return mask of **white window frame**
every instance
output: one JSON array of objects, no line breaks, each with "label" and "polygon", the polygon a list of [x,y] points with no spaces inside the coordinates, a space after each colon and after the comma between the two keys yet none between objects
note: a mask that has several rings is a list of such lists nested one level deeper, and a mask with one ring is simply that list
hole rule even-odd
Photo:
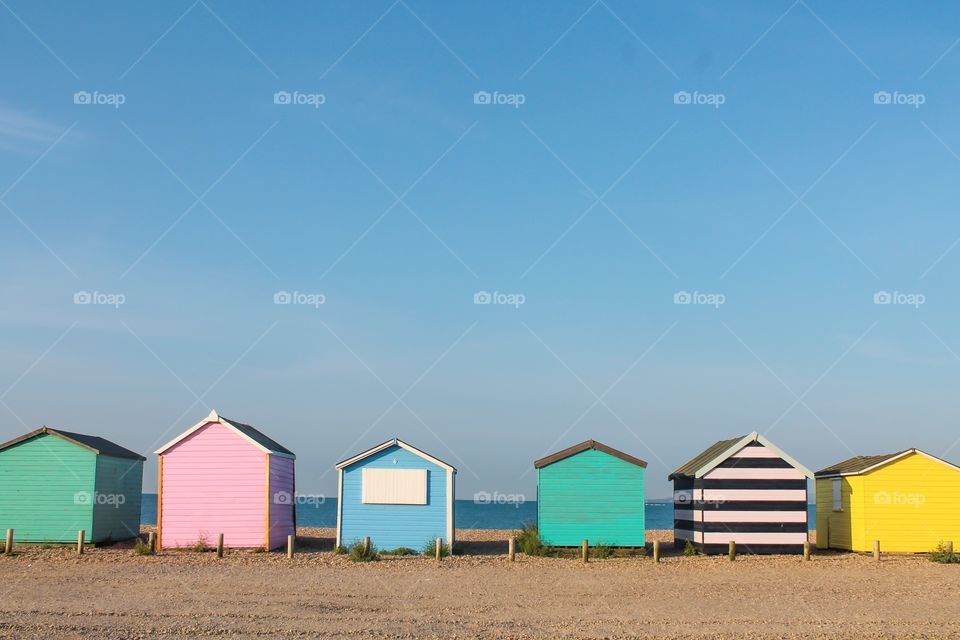
[{"label": "white window frame", "polygon": [[842,478],[836,478],[832,480],[832,497],[833,501],[832,512],[843,512],[842,503]]},{"label": "white window frame", "polygon": [[362,468],[362,476],[361,499],[364,504],[427,505],[427,469]]}]

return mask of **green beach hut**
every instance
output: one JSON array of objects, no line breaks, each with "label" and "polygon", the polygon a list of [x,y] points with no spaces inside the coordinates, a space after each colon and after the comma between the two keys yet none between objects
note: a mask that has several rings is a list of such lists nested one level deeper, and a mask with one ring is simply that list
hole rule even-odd
[{"label": "green beach hut", "polygon": [[102,438],[43,427],[0,445],[0,531],[12,528],[18,542],[75,542],[80,529],[84,531],[86,540],[96,543],[129,539],[139,535],[144,457]]},{"label": "green beach hut", "polygon": [[538,476],[537,505],[538,528],[541,541],[548,546],[579,546],[585,538],[592,547],[599,544],[623,547],[640,547],[645,545],[645,474],[646,462],[593,440],[589,440],[538,460],[534,463]]}]

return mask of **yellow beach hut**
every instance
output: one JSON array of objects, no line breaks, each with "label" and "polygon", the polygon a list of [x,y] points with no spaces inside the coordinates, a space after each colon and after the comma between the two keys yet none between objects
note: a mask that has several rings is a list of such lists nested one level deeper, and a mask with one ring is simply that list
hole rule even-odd
[{"label": "yellow beach hut", "polygon": [[930,552],[942,541],[960,541],[960,467],[914,448],[886,455],[855,456],[815,473],[816,500],[817,547],[869,552],[878,540],[882,550],[892,552]]}]

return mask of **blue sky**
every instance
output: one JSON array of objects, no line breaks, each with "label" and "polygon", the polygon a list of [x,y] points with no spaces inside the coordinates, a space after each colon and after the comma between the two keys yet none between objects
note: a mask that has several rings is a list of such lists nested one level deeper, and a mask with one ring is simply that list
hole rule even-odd
[{"label": "blue sky", "polygon": [[[43,424],[102,435],[146,454],[214,409],[259,427],[298,453],[298,489],[334,493],[334,462],[396,435],[458,466],[461,499],[481,490],[535,495],[533,459],[592,437],[649,461],[649,496],[668,495],[667,473],[716,440],[758,430],[813,469],[849,456],[917,447],[957,461],[960,330],[957,325],[960,221],[956,214],[960,153],[957,7],[876,2],[870,10],[824,2],[630,3],[612,0],[544,4],[495,2],[153,3],[39,3],[5,0],[0,8],[0,56],[5,62],[0,107],[0,428],[7,438]],[[277,292],[296,292],[298,301],[324,304],[274,304]],[[156,467],[151,454],[144,487],[154,490]],[[477,292],[499,292],[490,304],[474,304]],[[874,304],[877,292],[890,292],[891,304]]]}]

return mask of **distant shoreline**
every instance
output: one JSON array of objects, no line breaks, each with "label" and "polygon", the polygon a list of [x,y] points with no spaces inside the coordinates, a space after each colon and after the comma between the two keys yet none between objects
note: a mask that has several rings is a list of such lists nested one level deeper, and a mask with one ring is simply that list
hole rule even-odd
[{"label": "distant shoreline", "polygon": [[[517,500],[515,495],[514,502],[491,501],[487,502],[464,499],[455,500],[455,525],[458,529],[495,530],[509,530],[522,528],[526,524],[537,520],[537,501]],[[313,494],[298,494],[297,511],[297,523],[299,527],[327,528],[336,526],[336,498]],[[673,503],[672,498],[664,500],[645,500],[646,530],[674,530]],[[157,493],[144,493],[141,511],[141,524],[149,526],[156,524]],[[815,504],[808,503],[808,527],[813,530],[816,525]]]}]

